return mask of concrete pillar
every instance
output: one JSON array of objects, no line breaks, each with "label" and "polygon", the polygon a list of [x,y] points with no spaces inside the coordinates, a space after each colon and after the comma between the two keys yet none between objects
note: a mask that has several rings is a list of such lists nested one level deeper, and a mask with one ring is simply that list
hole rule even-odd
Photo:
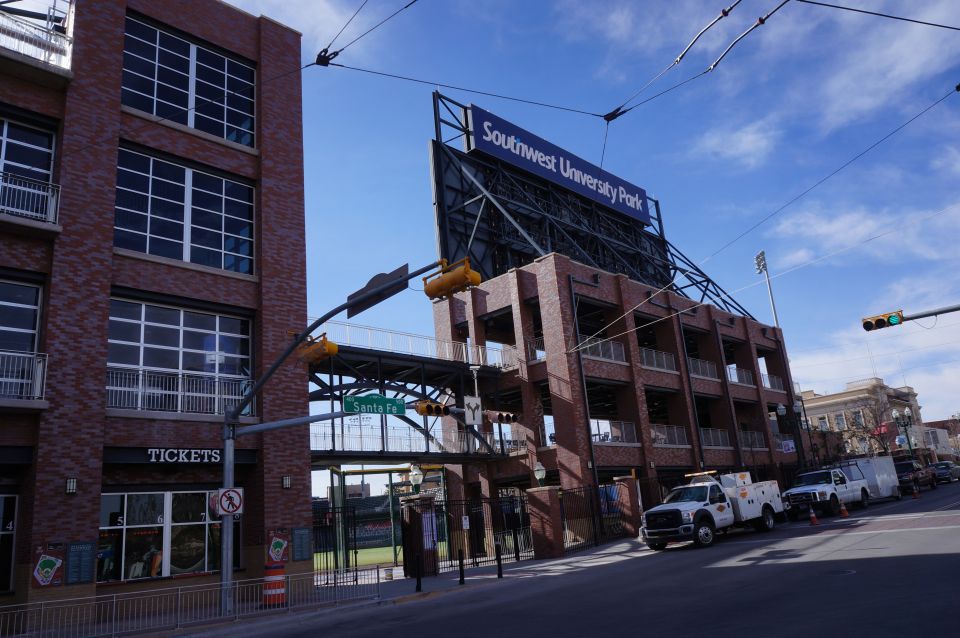
[{"label": "concrete pillar", "polygon": [[408,577],[417,577],[416,555],[420,557],[419,573],[421,577],[438,575],[438,561],[437,550],[438,532],[434,496],[425,494],[418,494],[400,498],[403,531],[404,575]]},{"label": "concrete pillar", "polygon": [[619,486],[617,505],[622,515],[625,535],[631,538],[639,537],[640,532],[642,511],[640,506],[637,482],[632,476],[622,476],[613,478],[615,484]]},{"label": "concrete pillar", "polygon": [[526,492],[528,499],[528,507],[534,551],[535,559],[557,558],[564,555],[563,523],[561,515],[559,488],[555,486],[529,488]]}]

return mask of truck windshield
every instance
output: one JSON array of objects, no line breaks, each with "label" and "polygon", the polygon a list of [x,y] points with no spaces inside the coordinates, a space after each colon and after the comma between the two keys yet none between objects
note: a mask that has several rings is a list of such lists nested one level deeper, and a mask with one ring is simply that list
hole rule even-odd
[{"label": "truck windshield", "polygon": [[827,485],[832,483],[832,476],[830,472],[817,472],[813,473],[803,474],[796,477],[794,484],[795,487],[815,485]]},{"label": "truck windshield", "polygon": [[899,463],[895,464],[896,472],[899,474],[903,474],[913,472],[914,468],[913,464],[908,462],[909,463]]},{"label": "truck windshield", "polygon": [[707,496],[707,486],[686,486],[673,489],[667,496],[664,501],[665,503],[688,502],[706,502]]}]

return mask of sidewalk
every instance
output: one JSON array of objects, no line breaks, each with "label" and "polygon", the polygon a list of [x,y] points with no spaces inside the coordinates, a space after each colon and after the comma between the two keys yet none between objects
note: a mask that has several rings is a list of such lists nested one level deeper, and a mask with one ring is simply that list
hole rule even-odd
[{"label": "sidewalk", "polygon": [[[459,585],[459,571],[444,572],[437,576],[422,577],[422,592],[416,592],[416,578],[402,578],[386,581],[383,574],[385,568],[381,568],[380,598],[334,607],[319,608],[241,619],[244,631],[254,635],[259,627],[277,630],[285,626],[305,625],[316,619],[338,614],[345,615],[364,608],[412,603],[465,591],[515,584],[522,580],[537,577],[564,576],[592,567],[632,558],[651,551],[638,539],[625,539],[591,548],[557,559],[512,561],[503,565],[503,579],[497,579],[497,566],[465,567],[465,585]],[[237,622],[181,630],[175,635],[213,638],[237,634]],[[402,567],[396,567],[397,573],[402,574]]]}]

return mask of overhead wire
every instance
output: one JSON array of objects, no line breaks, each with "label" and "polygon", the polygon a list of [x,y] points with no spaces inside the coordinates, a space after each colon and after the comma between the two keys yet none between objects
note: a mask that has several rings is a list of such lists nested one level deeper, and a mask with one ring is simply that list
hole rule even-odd
[{"label": "overhead wire", "polygon": [[791,370],[796,369],[822,367],[856,361],[860,361],[880,357],[896,356],[905,353],[920,351],[960,343],[960,339],[930,345],[904,349],[893,352],[882,353],[827,361],[817,363],[794,365],[790,366]]},{"label": "overhead wire", "polygon": [[845,6],[810,0],[796,0],[797,2],[842,10],[875,16],[900,21],[922,25],[946,29],[960,31],[960,27],[908,18],[900,16]]},{"label": "overhead wire", "polygon": [[352,22],[367,3],[369,0],[363,0],[363,1],[350,18],[346,22],[337,33],[330,42],[325,49],[329,50],[335,42],[343,32]]},{"label": "overhead wire", "polygon": [[[411,0],[407,3],[372,27],[368,29],[358,36],[336,51],[330,52],[329,49],[332,43],[320,51],[317,57],[317,64],[320,66],[329,66],[332,60],[338,56],[346,49],[402,12],[415,4],[419,0]],[[346,24],[349,24],[366,3],[366,0],[357,10],[354,15]]]}]

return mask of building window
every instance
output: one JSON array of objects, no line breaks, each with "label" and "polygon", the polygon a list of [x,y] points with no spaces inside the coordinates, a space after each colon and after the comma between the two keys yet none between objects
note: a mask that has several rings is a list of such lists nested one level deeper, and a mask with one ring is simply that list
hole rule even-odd
[{"label": "building window", "polygon": [[820,431],[827,431],[829,428],[828,424],[828,420],[826,416],[817,416],[818,427]]},{"label": "building window", "polygon": [[9,592],[13,590],[13,575],[16,517],[17,497],[12,495],[0,495],[0,592]]},{"label": "building window", "polygon": [[864,424],[863,411],[858,409],[852,413],[852,423],[854,428],[863,428]]},{"label": "building window", "polygon": [[253,273],[253,188],[242,183],[121,148],[118,155],[114,245],[122,248],[245,274]]},{"label": "building window", "polygon": [[49,185],[52,180],[54,136],[51,132],[0,119],[0,212],[33,218],[47,219],[50,200]]},{"label": "building window", "polygon": [[[209,507],[210,497],[217,492],[194,491],[190,492],[110,493],[101,495],[100,531],[97,558],[97,582],[153,578],[183,574],[219,571],[220,559],[220,518]],[[239,516],[235,516],[234,529],[237,549],[241,546]],[[238,551],[234,555],[235,566],[239,566]]]},{"label": "building window", "polygon": [[108,337],[108,406],[113,408],[220,414],[237,403],[250,385],[251,373],[250,320],[125,300],[111,299]]},{"label": "building window", "polygon": [[254,146],[255,114],[255,70],[253,65],[225,56],[210,49],[173,35],[141,21],[128,16],[126,20],[121,100],[124,105],[248,146]]},{"label": "building window", "polygon": [[834,415],[834,420],[837,431],[843,431],[847,429],[845,417],[844,413],[838,413]]},{"label": "building window", "polygon": [[40,303],[40,287],[0,280],[0,351],[26,352],[31,353],[36,352]]}]

